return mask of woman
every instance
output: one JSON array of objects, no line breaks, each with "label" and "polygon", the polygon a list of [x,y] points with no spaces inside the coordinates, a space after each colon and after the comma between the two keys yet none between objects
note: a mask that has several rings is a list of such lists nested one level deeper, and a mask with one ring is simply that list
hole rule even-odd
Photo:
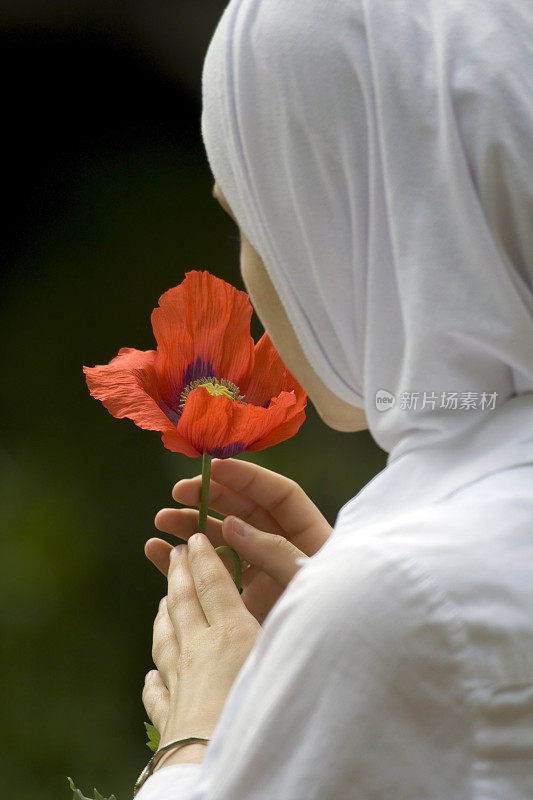
[{"label": "woman", "polygon": [[[254,306],[282,357],[329,425],[350,432],[365,425],[388,456],[387,467],[340,510],[333,533],[302,491],[281,477],[236,460],[215,462],[210,506],[231,517],[189,544],[188,557],[169,560],[170,545],[154,539],[145,552],[169,577],[168,605],[158,613],[154,627],[155,672],[149,676],[142,695],[148,712],[168,743],[190,735],[212,740],[170,747],[138,793],[139,800],[342,800],[516,799],[533,797],[533,140],[533,13],[527,0],[379,0],[231,0],[215,32],[204,64],[202,132],[219,196],[242,233],[241,269]],[[225,540],[251,563],[248,595],[239,596],[212,548]],[[194,511],[165,510],[157,516],[158,528],[188,539],[195,529]],[[198,505],[198,478],[175,486],[174,499]],[[254,526],[248,537],[238,538],[239,515]]]}]

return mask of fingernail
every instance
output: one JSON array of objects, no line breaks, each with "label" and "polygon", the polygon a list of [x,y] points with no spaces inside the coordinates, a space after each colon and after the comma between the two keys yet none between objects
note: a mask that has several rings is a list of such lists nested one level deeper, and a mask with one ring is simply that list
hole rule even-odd
[{"label": "fingernail", "polygon": [[174,499],[175,499],[174,494],[178,491],[179,493],[179,489],[178,488],[181,483],[185,479],[179,479],[181,480],[177,481],[172,490],[171,494],[173,498]]},{"label": "fingernail", "polygon": [[172,549],[170,552],[169,556],[170,560],[173,560],[176,556],[180,556],[184,554],[186,549],[187,545],[181,544]]},{"label": "fingernail", "polygon": [[198,533],[196,533],[189,537],[188,542],[193,544],[193,546],[197,546],[201,544],[202,542],[202,534]]},{"label": "fingernail", "polygon": [[251,531],[251,526],[250,526],[239,518],[233,517],[231,523],[232,531],[236,534],[240,536],[244,536],[248,535]]},{"label": "fingernail", "polygon": [[150,670],[145,676],[145,682],[147,682],[151,677],[154,674],[155,670]]},{"label": "fingernail", "polygon": [[161,610],[166,606],[167,600],[167,596],[164,596],[160,601],[159,606],[159,610]]}]

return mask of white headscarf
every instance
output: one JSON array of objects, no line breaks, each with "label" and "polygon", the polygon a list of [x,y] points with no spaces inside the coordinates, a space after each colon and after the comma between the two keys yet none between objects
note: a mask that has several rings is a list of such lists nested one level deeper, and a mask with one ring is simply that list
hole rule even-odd
[{"label": "white headscarf", "polygon": [[[459,440],[509,397],[533,390],[533,5],[527,0],[231,0],[218,25],[204,62],[202,132],[211,169],[249,241],[261,256],[310,364],[334,393],[347,402],[365,409],[372,435],[392,460],[416,448]],[[395,405],[386,404],[388,393],[394,395]],[[376,392],[386,401],[376,407]]]}]

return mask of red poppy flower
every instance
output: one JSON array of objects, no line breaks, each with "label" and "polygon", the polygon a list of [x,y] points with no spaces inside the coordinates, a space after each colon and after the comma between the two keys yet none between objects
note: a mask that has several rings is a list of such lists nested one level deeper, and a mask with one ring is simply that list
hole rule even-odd
[{"label": "red poppy flower", "polygon": [[124,348],[106,365],[83,368],[91,395],[100,400],[113,416],[130,418],[141,428],[160,431],[166,449],[195,457],[205,453],[220,458],[231,457],[245,450],[259,450],[289,438],[297,432],[305,418],[306,394],[285,367],[266,332],[255,346],[250,333],[251,306],[248,295],[207,272],[188,272],[182,283],[164,293],[150,317],[158,349],[147,351]]}]

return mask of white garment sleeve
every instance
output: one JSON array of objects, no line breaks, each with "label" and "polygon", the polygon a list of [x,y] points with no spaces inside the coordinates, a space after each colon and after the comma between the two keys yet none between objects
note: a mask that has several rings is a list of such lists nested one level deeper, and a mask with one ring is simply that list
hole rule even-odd
[{"label": "white garment sleeve", "polygon": [[461,622],[445,595],[410,559],[392,559],[378,544],[352,544],[318,553],[301,568],[268,616],[256,644],[233,685],[202,765],[176,765],[162,768],[145,783],[136,800],[392,800],[462,800],[467,794],[471,716],[465,695],[466,653]]}]

